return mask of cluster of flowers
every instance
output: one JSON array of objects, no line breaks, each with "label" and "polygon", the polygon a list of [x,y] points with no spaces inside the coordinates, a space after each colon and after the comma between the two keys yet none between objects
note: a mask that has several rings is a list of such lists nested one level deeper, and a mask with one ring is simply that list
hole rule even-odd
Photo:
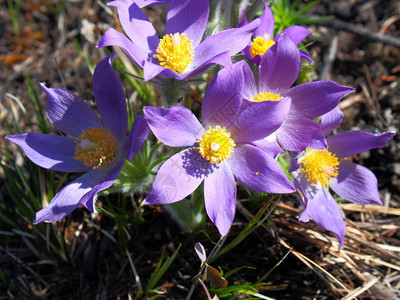
[{"label": "cluster of flowers", "polygon": [[[361,204],[381,204],[376,177],[372,172],[346,158],[370,149],[383,147],[394,136],[393,131],[377,135],[361,131],[350,131],[324,137],[341,124],[343,114],[337,106],[342,97],[353,90],[349,87],[342,86],[330,81],[317,81],[294,85],[300,71],[302,59],[312,61],[307,53],[298,49],[297,44],[312,32],[301,26],[291,26],[273,38],[274,20],[271,10],[266,4],[262,16],[248,23],[245,17],[237,27],[218,32],[203,40],[209,13],[209,0],[134,1],[116,0],[107,5],[117,8],[120,20],[126,35],[111,28],[103,35],[97,47],[118,46],[137,65],[141,67],[146,81],[156,77],[184,80],[200,74],[214,64],[222,66],[205,91],[201,112],[201,121],[186,107],[178,105],[167,108],[152,106],[145,107],[142,115],[137,115],[132,128],[127,136],[127,112],[124,91],[117,75],[112,67],[114,54],[99,62],[93,77],[93,92],[101,119],[82,99],[65,89],[41,87],[48,96],[47,115],[50,122],[67,136],[38,134],[31,132],[6,138],[20,146],[34,163],[48,169],[66,172],[87,172],[57,193],[49,205],[37,213],[35,223],[56,221],[66,216],[79,205],[84,205],[90,212],[95,212],[95,195],[111,186],[118,175],[126,159],[130,159],[139,152],[151,130],[158,140],[168,146],[185,148],[169,158],[160,168],[146,197],[146,204],[167,204],[179,201],[191,194],[204,180],[204,198],[207,214],[223,236],[227,234],[234,220],[236,204],[236,180],[248,187],[259,192],[285,194],[296,192],[304,209],[299,220],[307,223],[311,219],[325,229],[334,232],[342,245],[346,228],[339,209],[329,190],[330,188],[342,198]],[[164,36],[160,39],[141,6],[169,3]],[[292,179],[288,178],[277,160],[278,154],[289,153]],[[232,56],[240,52],[245,59],[232,63]]]}]

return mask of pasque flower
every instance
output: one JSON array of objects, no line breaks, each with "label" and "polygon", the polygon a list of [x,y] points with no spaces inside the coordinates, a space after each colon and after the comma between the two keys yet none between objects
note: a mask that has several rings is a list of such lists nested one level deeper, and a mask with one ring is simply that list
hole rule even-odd
[{"label": "pasque flower", "polygon": [[46,110],[49,121],[59,130],[63,132],[69,136],[45,134],[39,134],[32,132],[19,135],[8,136],[7,139],[20,146],[31,161],[44,168],[56,171],[69,172],[86,172],[60,190],[54,197],[48,206],[37,212],[35,223],[59,221],[80,205],[84,205],[91,212],[95,212],[95,197],[97,193],[111,186],[122,168],[125,159],[130,159],[139,152],[144,143],[149,131],[146,121],[142,115],[136,116],[131,132],[127,137],[128,121],[124,91],[117,75],[111,65],[113,56],[109,56],[101,61],[96,67],[93,77],[93,91],[101,121],[97,115],[86,102],[71,92],[63,88],[48,88],[43,85],[40,85],[47,95],[47,103]]},{"label": "pasque flower", "polygon": [[[304,210],[300,217],[300,221],[308,222],[310,218],[321,227],[336,234],[341,245],[343,245],[346,227],[336,202],[330,193],[329,188],[341,197],[352,202],[362,204],[381,204],[376,176],[364,166],[353,163],[349,158],[360,153],[371,149],[384,147],[395,133],[391,132],[376,135],[361,131],[348,131],[327,137],[327,148],[323,149],[307,148],[304,152],[293,154],[294,160],[292,166],[295,185],[298,189]],[[341,117],[337,110],[333,111],[337,117],[330,115],[332,121]],[[334,127],[339,123],[334,121]]]},{"label": "pasque flower", "polygon": [[236,189],[235,178],[246,186],[258,191],[270,193],[293,193],[293,186],[273,157],[258,148],[254,142],[275,131],[282,123],[289,109],[289,99],[285,98],[278,102],[251,103],[244,109],[240,110],[242,106],[243,80],[242,66],[245,61],[241,61],[228,68],[223,69],[217,73],[206,91],[202,105],[202,125],[190,110],[181,106],[173,106],[169,109],[158,107],[144,107],[144,115],[152,131],[159,140],[170,147],[185,147],[187,148],[169,158],[159,169],[152,187],[147,196],[146,203],[151,204],[166,204],[175,202],[183,199],[190,194],[204,181],[204,198],[207,214],[218,229],[221,235],[226,235],[234,219],[236,203]]},{"label": "pasque flower", "polygon": [[[284,33],[287,34],[293,43],[298,44],[306,37],[312,32],[302,26],[297,25],[288,27],[274,37],[274,28],[275,22],[273,13],[270,7],[263,0],[264,4],[264,12],[260,16],[260,24],[255,30],[251,41],[242,52],[253,64],[259,64],[261,57],[271,46],[275,44],[280,35]],[[308,53],[304,51],[300,51],[301,57],[310,61],[312,60]],[[238,27],[244,26],[247,22],[246,15],[244,11],[244,17],[242,21],[238,24]]]},{"label": "pasque flower", "polygon": [[225,30],[212,35],[202,41],[209,15],[209,5],[208,0],[172,0],[169,5],[165,28],[165,35],[160,39],[157,35],[156,31],[144,12],[133,2],[128,0],[114,0],[107,5],[117,8],[121,24],[127,36],[111,28],[107,30],[97,45],[99,47],[111,46],[111,45],[120,47],[134,63],[143,68],[144,79],[149,80],[156,76],[181,80],[198,75],[213,64],[219,64],[223,66],[231,65],[231,56],[241,51],[249,43],[253,30],[259,25],[259,20],[255,20],[244,27]]},{"label": "pasque flower", "polygon": [[321,131],[320,125],[312,119],[322,115],[334,109],[343,96],[353,90],[352,88],[339,85],[332,81],[318,81],[305,83],[292,87],[298,76],[300,69],[300,54],[298,49],[287,34],[283,33],[276,39],[276,43],[262,56],[258,71],[258,82],[257,84],[249,65],[243,65],[244,76],[245,78],[244,99],[254,102],[273,101],[280,101],[286,97],[290,99],[291,104],[289,113],[283,124],[274,134],[281,147],[290,151],[303,151],[306,147],[321,148],[326,148],[326,143],[325,138]]}]

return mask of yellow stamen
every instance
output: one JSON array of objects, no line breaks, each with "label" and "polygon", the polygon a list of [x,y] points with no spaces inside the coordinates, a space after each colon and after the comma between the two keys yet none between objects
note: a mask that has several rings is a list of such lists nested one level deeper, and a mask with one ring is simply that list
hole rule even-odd
[{"label": "yellow stamen", "polygon": [[188,66],[194,58],[194,52],[192,42],[184,33],[182,34],[177,33],[173,34],[165,35],[160,41],[157,50],[156,58],[158,59],[161,66],[168,68],[176,72],[183,72]]},{"label": "yellow stamen", "polygon": [[281,95],[279,94],[275,94],[271,92],[261,92],[257,94],[251,101],[255,102],[272,101],[278,101],[284,97],[279,96]]},{"label": "yellow stamen", "polygon": [[82,134],[77,138],[74,159],[82,161],[86,166],[91,167],[95,169],[106,166],[112,162],[115,158],[117,150],[117,144],[113,135],[108,129],[102,128],[89,128],[85,131],[82,131]]},{"label": "yellow stamen", "polygon": [[202,157],[207,159],[212,164],[219,163],[226,159],[230,157],[233,152],[234,147],[236,146],[233,140],[231,139],[230,134],[223,126],[222,128],[218,125],[212,129],[211,125],[208,130],[204,133],[198,141],[199,146],[195,148],[199,151],[199,152]]},{"label": "yellow stamen", "polygon": [[338,176],[338,167],[340,163],[338,158],[333,154],[326,149],[318,150],[307,148],[304,156],[300,163],[301,172],[305,174],[307,181],[311,182],[315,184],[320,183],[324,186],[329,186],[333,178]]},{"label": "yellow stamen", "polygon": [[266,37],[258,37],[254,39],[250,47],[250,51],[251,55],[253,58],[257,55],[264,55],[264,54],[269,48],[275,44],[276,43],[272,40]]}]

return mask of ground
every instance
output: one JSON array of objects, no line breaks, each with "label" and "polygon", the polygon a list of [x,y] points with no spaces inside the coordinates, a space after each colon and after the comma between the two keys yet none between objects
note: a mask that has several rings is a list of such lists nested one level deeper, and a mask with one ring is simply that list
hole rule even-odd
[{"label": "ground", "polygon": [[[256,281],[271,269],[290,251],[289,255],[272,272],[264,282],[270,283],[269,289],[259,291],[264,295],[278,299],[393,299],[400,297],[399,255],[400,247],[400,138],[398,133],[385,148],[366,152],[354,159],[374,172],[378,179],[383,206],[361,207],[345,203],[341,204],[348,229],[343,249],[339,249],[336,238],[312,223],[302,224],[297,221],[298,211],[295,198],[273,199],[275,209],[266,223],[258,228],[242,243],[212,263],[226,272],[243,266],[256,267],[242,269],[227,279],[230,286]],[[159,296],[165,299],[184,299],[201,264],[193,251],[194,243],[201,242],[209,253],[213,245],[207,237],[198,232],[184,231],[174,222],[169,214],[159,208],[141,207],[142,220],[136,224],[127,221],[121,233],[114,219],[101,215],[92,218],[84,209],[79,209],[65,220],[50,228],[59,233],[65,249],[57,255],[50,245],[37,240],[37,231],[18,212],[14,215],[20,227],[11,229],[1,222],[0,260],[2,267],[0,286],[0,298],[39,299],[133,298],[137,298],[138,284],[134,273],[136,269],[143,285],[150,279],[165,246],[165,258],[171,255],[182,244],[175,261],[156,286],[166,294]],[[40,103],[45,106],[45,94],[40,90],[39,81],[50,87],[62,86],[87,99],[92,99],[92,68],[106,53],[94,46],[107,28],[115,25],[116,13],[97,1],[71,1],[63,2],[36,0],[22,2],[18,18],[20,33],[16,34],[9,8],[5,2],[0,5],[0,106],[0,145],[11,151],[17,162],[22,162],[21,154],[3,138],[13,129],[40,132],[39,121],[29,98],[33,91],[28,87],[33,86]],[[340,130],[364,130],[369,132],[398,131],[400,122],[400,4],[397,0],[377,1],[350,0],[346,1],[321,1],[307,13],[313,16],[334,16],[333,20],[320,24],[306,26],[315,34],[307,39],[309,51],[314,59],[313,80],[333,80],[340,84],[353,87],[355,91],[343,99],[339,106],[346,115]],[[234,226],[225,244],[229,244],[253,216],[245,200],[239,200],[239,206]],[[6,205],[13,205],[4,183],[0,183],[0,196]],[[211,223],[205,226],[213,242],[219,239]],[[154,8],[147,11],[153,20],[157,20],[163,10]],[[122,233],[131,236],[123,244],[115,242]],[[198,286],[192,299],[205,299]],[[2,165],[8,165],[7,159],[2,151]],[[136,202],[144,195],[135,195]],[[41,176],[48,176],[47,171],[42,171]],[[127,210],[133,209],[128,203]],[[122,199],[115,197],[117,203]]]}]

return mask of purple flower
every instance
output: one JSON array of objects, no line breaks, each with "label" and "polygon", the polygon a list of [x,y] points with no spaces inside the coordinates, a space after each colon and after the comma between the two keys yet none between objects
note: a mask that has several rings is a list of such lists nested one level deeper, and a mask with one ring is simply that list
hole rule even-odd
[{"label": "purple flower", "polygon": [[258,76],[258,85],[256,82],[253,74],[249,66],[243,65],[243,69],[245,80],[244,95],[244,99],[255,102],[264,101],[280,101],[285,97],[289,97],[291,102],[289,113],[285,121],[279,129],[274,133],[276,139],[283,148],[290,151],[303,151],[306,147],[319,148],[326,148],[326,143],[325,138],[321,131],[320,125],[311,119],[322,115],[334,109],[343,96],[353,90],[352,88],[339,85],[332,81],[317,81],[302,84],[292,87],[298,76],[300,69],[300,56],[299,51],[287,34],[283,34],[276,40],[276,44],[271,47],[262,57],[260,62]]},{"label": "purple flower", "polygon": [[190,110],[181,106],[173,106],[169,109],[157,107],[144,107],[144,115],[152,131],[159,140],[170,147],[184,147],[187,148],[169,158],[160,168],[151,189],[146,197],[146,204],[167,204],[182,200],[191,193],[204,181],[204,197],[207,214],[218,229],[221,235],[226,235],[234,219],[236,203],[236,189],[235,178],[246,186],[258,191],[269,193],[293,193],[293,186],[272,156],[268,155],[257,147],[255,142],[274,132],[282,123],[289,109],[289,99],[285,98],[278,102],[250,103],[244,110],[240,110],[242,102],[243,82],[242,61],[228,68],[222,69],[211,82],[205,94],[202,106],[202,125]]},{"label": "purple flower", "polygon": [[317,149],[307,148],[306,151],[298,155],[297,160],[291,164],[296,170],[292,172],[295,182],[295,186],[299,189],[304,210],[300,217],[300,221],[304,222],[308,222],[310,218],[318,225],[327,230],[334,232],[337,236],[341,245],[343,245],[346,227],[336,202],[328,190],[330,188],[341,197],[349,201],[361,204],[381,204],[376,177],[371,171],[360,165],[351,162],[345,157],[350,157],[371,149],[384,147],[389,140],[394,136],[395,132],[387,132],[379,135],[375,135],[362,131],[348,131],[327,137],[327,143],[328,147],[325,149]]},{"label": "purple flower", "polygon": [[226,30],[215,34],[201,41],[207,24],[209,12],[209,5],[208,0],[171,0],[168,10],[164,36],[160,39],[150,21],[141,9],[134,2],[127,0],[114,0],[107,5],[118,8],[119,19],[127,36],[111,28],[105,32],[97,46],[102,47],[114,45],[122,48],[129,58],[139,66],[143,68],[143,75],[145,80],[149,80],[156,76],[181,80],[198,75],[213,64],[219,64],[223,66],[231,65],[231,56],[242,50],[249,43],[253,30],[260,24],[258,19],[244,27]]},{"label": "purple flower", "polygon": [[[263,0],[264,4],[264,11],[259,17],[261,21],[260,24],[254,32],[253,39],[242,52],[252,63],[258,65],[260,62],[261,57],[271,46],[275,44],[280,35],[284,33],[287,34],[293,43],[298,44],[307,36],[312,33],[304,27],[296,25],[287,28],[282,31],[274,38],[273,36],[275,23],[273,13],[269,6]],[[309,61],[313,61],[309,54],[304,51],[300,51],[301,58],[303,58]],[[244,18],[238,25],[238,27],[241,27],[248,23],[247,22],[246,15],[244,11]]]},{"label": "purple flower", "polygon": [[95,194],[111,186],[122,168],[125,159],[130,159],[139,152],[147,137],[149,129],[143,115],[136,116],[130,135],[126,136],[128,124],[127,111],[124,91],[117,75],[111,65],[114,54],[100,61],[95,70],[93,78],[93,91],[98,110],[101,116],[101,120],[85,101],[64,88],[48,88],[41,84],[48,97],[46,110],[49,121],[59,130],[67,134],[69,136],[38,134],[31,132],[19,135],[8,136],[7,139],[13,142],[22,148],[29,159],[41,167],[55,171],[70,172],[86,172],[59,191],[48,206],[37,212],[35,223],[57,221],[65,217],[80,205],[84,205],[90,212],[95,212]]}]

